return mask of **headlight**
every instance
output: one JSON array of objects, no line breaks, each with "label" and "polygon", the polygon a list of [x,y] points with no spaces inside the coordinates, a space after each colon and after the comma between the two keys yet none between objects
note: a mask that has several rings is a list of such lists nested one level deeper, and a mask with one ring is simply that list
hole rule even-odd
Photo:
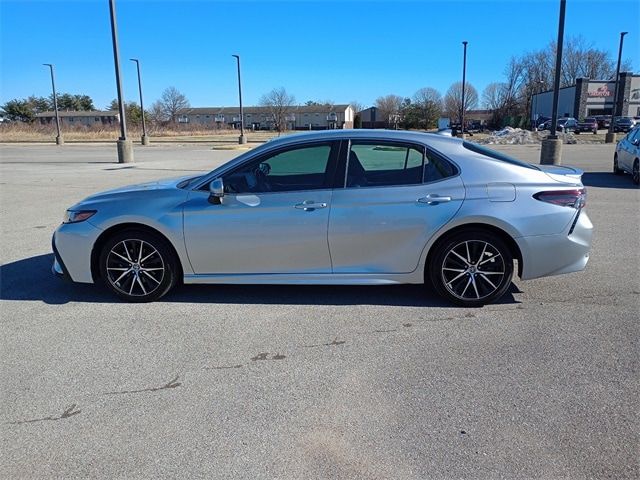
[{"label": "headlight", "polygon": [[86,220],[92,216],[98,211],[95,210],[67,210],[64,215],[63,222],[64,224],[81,222]]}]

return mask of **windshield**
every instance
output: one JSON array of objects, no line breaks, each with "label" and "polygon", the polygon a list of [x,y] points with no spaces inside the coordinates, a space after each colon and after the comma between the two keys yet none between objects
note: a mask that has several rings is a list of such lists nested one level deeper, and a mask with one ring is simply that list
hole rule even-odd
[{"label": "windshield", "polygon": [[559,119],[557,123],[559,124],[563,124],[567,122],[569,120],[567,119]]},{"label": "windshield", "polygon": [[507,155],[488,148],[481,145],[465,141],[463,143],[464,148],[476,153],[483,155],[490,158],[511,164],[531,169],[540,170],[539,168],[533,165]]}]

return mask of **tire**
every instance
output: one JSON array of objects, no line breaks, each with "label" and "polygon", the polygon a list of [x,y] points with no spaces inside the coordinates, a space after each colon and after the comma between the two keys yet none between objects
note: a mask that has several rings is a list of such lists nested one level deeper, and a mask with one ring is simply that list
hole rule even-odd
[{"label": "tire", "polygon": [[632,170],[632,180],[635,185],[639,185],[640,183],[640,169],[639,160],[635,159]]},{"label": "tire", "polygon": [[616,175],[621,175],[624,173],[623,172],[620,168],[619,170],[618,161],[618,157],[617,152],[615,155],[614,153],[613,168],[613,173]]},{"label": "tire", "polygon": [[179,269],[178,262],[173,250],[167,241],[159,235],[140,230],[131,229],[116,233],[105,242],[99,255],[99,266],[101,277],[106,287],[117,296],[129,302],[141,303],[154,301],[165,295],[177,282]]},{"label": "tire", "polygon": [[507,246],[499,237],[485,231],[476,229],[463,231],[446,238],[437,244],[435,251],[429,266],[429,277],[437,293],[444,298],[458,305],[465,307],[477,307],[491,303],[502,297],[510,286],[514,267],[512,254]]},{"label": "tire", "polygon": [[598,133],[597,130],[598,129],[594,129],[592,133],[595,135]]}]

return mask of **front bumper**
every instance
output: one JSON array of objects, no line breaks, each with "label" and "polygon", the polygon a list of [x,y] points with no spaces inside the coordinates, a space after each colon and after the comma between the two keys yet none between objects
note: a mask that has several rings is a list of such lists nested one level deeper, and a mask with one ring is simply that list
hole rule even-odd
[{"label": "front bumper", "polygon": [[102,231],[88,222],[89,221],[67,224],[61,224],[55,232],[52,239],[52,248],[54,255],[54,262],[52,268],[52,272],[56,275],[74,282],[85,283],[93,283],[93,279],[91,269],[91,258],[93,246]]},{"label": "front bumper", "polygon": [[521,278],[525,280],[580,271],[584,269],[588,261],[592,238],[593,226],[585,211],[581,210],[575,220],[563,233],[552,235],[544,235],[521,237],[516,239],[522,255],[523,267]]}]

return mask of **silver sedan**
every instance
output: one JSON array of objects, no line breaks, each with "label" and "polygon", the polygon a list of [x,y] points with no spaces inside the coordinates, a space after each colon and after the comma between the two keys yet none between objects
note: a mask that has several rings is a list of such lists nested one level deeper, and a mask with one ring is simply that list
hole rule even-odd
[{"label": "silver sedan", "polygon": [[152,301],[164,296],[175,284],[304,284],[377,285],[407,283],[431,284],[440,295],[457,305],[478,306],[498,300],[509,288],[515,270],[523,280],[583,270],[588,260],[593,227],[584,209],[587,194],[581,182],[582,171],[569,167],[532,165],[466,141],[441,135],[398,131],[339,130],[286,136],[266,143],[203,176],[147,183],[96,194],[71,207],[53,237],[54,272],[77,283],[102,283],[122,299],[135,302]]}]

